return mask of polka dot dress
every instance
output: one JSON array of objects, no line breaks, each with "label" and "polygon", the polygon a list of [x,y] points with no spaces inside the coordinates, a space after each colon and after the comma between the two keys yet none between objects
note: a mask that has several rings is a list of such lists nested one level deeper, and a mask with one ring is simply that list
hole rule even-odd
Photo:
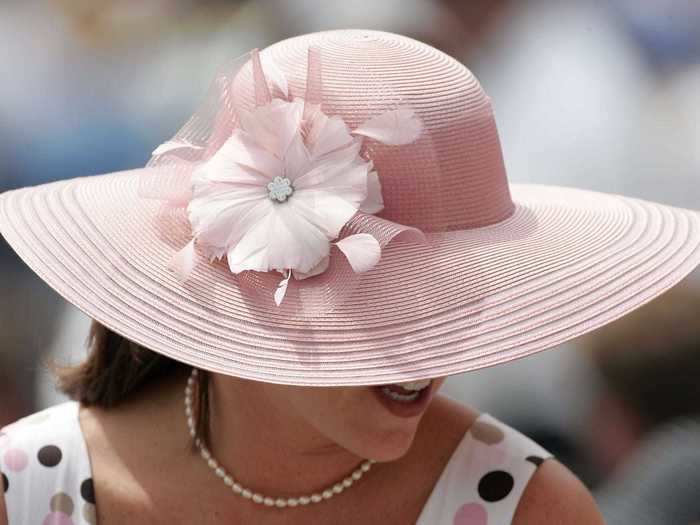
[{"label": "polka dot dress", "polygon": [[78,421],[78,402],[68,402],[34,414],[0,430],[0,470],[2,474],[2,488],[4,492],[10,525],[96,525],[95,499],[87,450]]},{"label": "polka dot dress", "polygon": [[[0,431],[0,468],[10,525],[96,525],[95,496],[88,453],[78,420],[78,403],[67,402],[22,419]],[[420,516],[417,525],[506,525],[511,523],[519,500],[530,478],[540,464],[551,455],[533,441],[489,415],[483,413],[467,432],[450,459]]]},{"label": "polka dot dress", "polygon": [[418,520],[416,525],[511,525],[519,501],[528,482],[540,464],[552,455],[529,438],[487,414],[481,414],[455,450],[433,491]]}]

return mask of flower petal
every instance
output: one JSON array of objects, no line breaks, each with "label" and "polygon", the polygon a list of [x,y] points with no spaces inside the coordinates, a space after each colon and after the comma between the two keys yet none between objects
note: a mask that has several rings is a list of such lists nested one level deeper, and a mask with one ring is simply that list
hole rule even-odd
[{"label": "flower petal", "polygon": [[328,192],[315,190],[297,190],[288,202],[300,216],[323,232],[328,240],[336,239],[344,225],[357,213],[357,206],[342,197]]},{"label": "flower petal", "polygon": [[341,199],[357,210],[366,199],[368,194],[368,164],[363,162],[337,169],[329,166],[326,170],[316,168],[295,181],[295,197],[303,200],[306,205],[322,214],[326,211],[333,213],[333,210],[327,209],[332,205],[328,202],[329,198]]},{"label": "flower petal", "polygon": [[283,158],[295,134],[299,133],[303,110],[303,101],[299,99],[289,102],[275,97],[269,104],[257,107],[253,111],[242,113],[241,118],[241,126],[243,130],[251,135],[256,143],[279,159]]},{"label": "flower petal", "polygon": [[324,256],[329,255],[330,243],[323,231],[297,213],[290,204],[291,200],[284,203],[272,204],[271,212],[250,229],[228,254],[228,263],[232,272],[238,273],[244,270],[253,270],[262,271],[292,269],[307,272],[314,268]]},{"label": "flower petal", "polygon": [[383,199],[381,191],[381,186],[377,171],[370,171],[367,176],[367,197],[360,206],[360,211],[370,214],[375,214],[381,211],[384,207]]},{"label": "flower petal", "polygon": [[359,156],[359,150],[362,145],[358,142],[354,142],[347,147],[329,154],[312,162],[307,172],[297,178],[295,184],[295,189],[317,188],[321,188],[331,183],[335,178],[345,178],[348,172],[354,172],[359,169],[358,174],[364,170],[365,174],[360,177],[366,180],[366,174],[371,165]]},{"label": "flower petal", "polygon": [[293,275],[295,279],[300,280],[306,279],[320,274],[324,272],[328,269],[329,265],[330,258],[327,254],[327,256],[323,257],[319,263],[313,268],[307,272],[301,272],[296,270],[292,270]]},{"label": "flower petal", "polygon": [[310,129],[307,139],[313,157],[317,158],[346,146],[353,142],[353,138],[347,125],[342,118],[335,116],[329,117],[320,111],[317,111],[314,115],[312,120]]},{"label": "flower petal", "polygon": [[295,181],[298,177],[308,171],[310,164],[310,155],[304,143],[302,135],[298,132],[293,139],[288,149],[284,160],[285,174],[291,181]]},{"label": "flower petal", "polygon": [[348,236],[335,243],[338,248],[344,253],[355,272],[359,273],[367,271],[374,267],[379,262],[381,255],[381,248],[379,243],[372,235],[362,233]]},{"label": "flower petal", "polygon": [[207,247],[210,258],[219,258],[229,251],[247,232],[251,228],[271,212],[274,205],[257,187],[248,190],[236,189],[221,193],[213,198],[209,197],[205,199],[193,199],[188,207],[189,218],[194,232],[200,244]]},{"label": "flower petal", "polygon": [[[215,181],[237,182],[243,184],[257,184],[264,185],[275,177],[283,173],[283,162],[258,145],[252,136],[241,130],[236,130],[233,134],[212,157],[198,171],[198,180],[205,179]],[[251,169],[259,174],[251,173]]]}]

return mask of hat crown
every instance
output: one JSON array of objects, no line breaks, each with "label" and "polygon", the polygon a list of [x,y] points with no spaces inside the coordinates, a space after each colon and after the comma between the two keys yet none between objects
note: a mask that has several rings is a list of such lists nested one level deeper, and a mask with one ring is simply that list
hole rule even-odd
[{"label": "hat crown", "polygon": [[[308,34],[286,39],[266,48],[261,53],[272,58],[286,76],[291,97],[305,97],[308,48],[313,45],[321,50],[323,111],[329,115],[338,115],[353,129],[369,118],[400,106],[410,106],[423,121],[424,133],[415,143],[396,147],[368,140],[368,152],[379,175],[385,208],[377,215],[396,222],[417,227],[428,232],[472,228],[499,222],[512,214],[514,208],[509,190],[500,143],[490,100],[473,74],[460,62],[431,46],[407,37],[387,32],[363,30],[335,30]],[[246,98],[253,99],[252,91]]]}]

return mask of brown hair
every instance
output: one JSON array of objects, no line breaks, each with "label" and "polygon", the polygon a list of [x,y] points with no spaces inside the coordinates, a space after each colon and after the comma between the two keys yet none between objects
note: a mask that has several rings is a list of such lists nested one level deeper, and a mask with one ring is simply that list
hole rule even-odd
[{"label": "brown hair", "polygon": [[[74,366],[63,366],[50,362],[50,368],[56,376],[58,389],[85,406],[93,406],[109,409],[137,395],[145,386],[153,384],[179,373],[186,373],[189,366],[150,350],[112,331],[96,321],[93,321],[87,338],[88,356],[83,362]],[[198,374],[198,386],[195,404],[197,434],[207,445],[209,441],[209,374],[200,370]]]}]

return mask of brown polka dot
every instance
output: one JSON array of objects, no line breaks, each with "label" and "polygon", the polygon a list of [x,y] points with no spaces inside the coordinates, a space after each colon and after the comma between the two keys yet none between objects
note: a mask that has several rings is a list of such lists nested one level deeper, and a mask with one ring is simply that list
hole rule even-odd
[{"label": "brown polka dot", "polygon": [[84,504],[82,513],[85,520],[91,525],[96,525],[97,521],[96,508],[94,504],[88,503]]},{"label": "brown polka dot", "polygon": [[488,502],[494,502],[499,501],[507,497],[513,489],[514,483],[513,477],[508,473],[504,471],[492,471],[483,476],[479,482],[478,487],[478,491],[481,498]]},{"label": "brown polka dot", "polygon": [[542,457],[533,455],[526,458],[526,461],[528,461],[532,463],[537,467],[538,467],[542,464],[544,460]]},{"label": "brown polka dot", "polygon": [[92,478],[86,478],[81,484],[80,491],[82,496],[85,501],[94,505],[95,503],[94,487]]},{"label": "brown polka dot", "polygon": [[488,445],[493,445],[501,442],[504,438],[504,433],[497,427],[489,423],[478,421],[471,426],[470,432],[475,439]]},{"label": "brown polka dot", "polygon": [[41,448],[38,453],[38,459],[41,464],[47,467],[54,467],[59,464],[62,458],[62,452],[57,446],[53,445],[49,445]]},{"label": "brown polka dot", "polygon": [[69,516],[72,515],[74,508],[74,504],[71,497],[64,493],[56,493],[51,499],[50,504],[50,508],[52,512],[61,512]]}]

